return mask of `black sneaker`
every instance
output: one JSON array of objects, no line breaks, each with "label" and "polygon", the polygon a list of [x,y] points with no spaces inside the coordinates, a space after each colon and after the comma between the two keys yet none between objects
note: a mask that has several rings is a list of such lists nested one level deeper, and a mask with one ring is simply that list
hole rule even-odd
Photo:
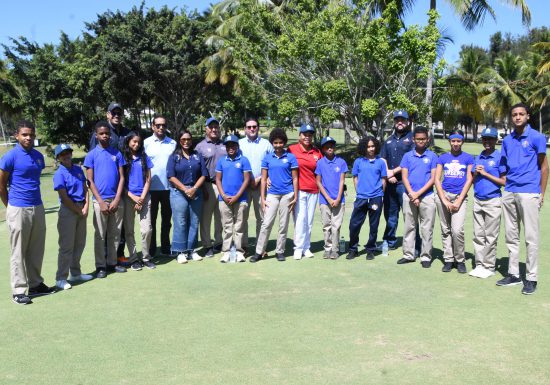
[{"label": "black sneaker", "polygon": [[451,262],[445,262],[443,266],[441,271],[446,273],[451,271],[453,266],[453,263]]},{"label": "black sneaker", "polygon": [[142,266],[141,262],[137,261],[131,264],[131,269],[135,271],[139,271],[142,270]]},{"label": "black sneaker", "polygon": [[429,261],[421,261],[421,264],[422,268],[430,268],[431,266],[431,262]]},{"label": "black sneaker", "polygon": [[522,294],[527,295],[535,294],[533,293],[536,291],[537,281],[532,281],[526,280],[524,284],[524,286],[522,290]]},{"label": "black sneaker", "polygon": [[373,251],[367,251],[366,260],[374,260],[375,258]]},{"label": "black sneaker", "polygon": [[346,257],[346,259],[351,260],[355,258],[356,258],[357,254],[357,251],[355,250],[350,250]]},{"label": "black sneaker", "polygon": [[155,269],[156,267],[156,265],[152,262],[148,260],[144,260],[143,263],[144,266],[150,269]]},{"label": "black sneaker", "polygon": [[276,255],[276,259],[281,262],[286,260],[285,256],[283,255],[285,254],[279,253],[277,254]]},{"label": "black sneaker", "polygon": [[496,282],[496,285],[499,286],[512,286],[522,284],[522,282],[523,282],[521,278],[513,276],[514,275],[509,275],[504,278]]},{"label": "black sneaker", "polygon": [[412,260],[407,258],[403,258],[405,257],[402,258],[397,261],[397,264],[403,264],[412,263],[416,261],[413,258]]},{"label": "black sneaker", "polygon": [[262,259],[262,255],[258,254],[255,253],[252,257],[249,258],[249,262],[254,263]]},{"label": "black sneaker", "polygon": [[464,262],[461,262],[457,263],[457,272],[461,274],[463,274],[467,272],[467,270]]},{"label": "black sneaker", "polygon": [[107,272],[112,273],[123,273],[127,272],[127,269],[124,267],[119,265],[115,265],[113,266],[107,266]]},{"label": "black sneaker", "polygon": [[27,295],[23,294],[15,294],[17,295],[13,295],[12,300],[14,303],[22,305],[32,304],[32,301]]},{"label": "black sneaker", "polygon": [[107,274],[107,273],[106,269],[102,268],[98,268],[97,270],[96,268],[96,278],[103,279],[101,278],[106,278]]},{"label": "black sneaker", "polygon": [[50,288],[42,282],[40,284],[34,287],[29,289],[29,296],[34,296],[44,294],[48,294],[52,292],[52,289]]}]

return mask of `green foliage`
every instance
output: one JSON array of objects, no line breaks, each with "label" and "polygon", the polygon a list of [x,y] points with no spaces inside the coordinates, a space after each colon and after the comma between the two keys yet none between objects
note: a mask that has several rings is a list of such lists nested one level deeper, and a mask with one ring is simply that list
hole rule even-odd
[{"label": "green foliage", "polygon": [[369,119],[374,119],[378,113],[379,108],[379,104],[376,100],[372,99],[364,99],[362,102],[361,107],[361,111],[364,118]]}]

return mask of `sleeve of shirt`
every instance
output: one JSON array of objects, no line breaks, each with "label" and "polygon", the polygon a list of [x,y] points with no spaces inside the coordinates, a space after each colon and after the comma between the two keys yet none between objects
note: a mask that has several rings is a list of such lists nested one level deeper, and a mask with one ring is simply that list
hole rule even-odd
[{"label": "sleeve of shirt", "polygon": [[221,173],[223,172],[222,162],[222,158],[220,158],[216,163],[215,171],[218,173],[218,172]]},{"label": "sleeve of shirt", "polygon": [[502,162],[502,155],[499,160],[499,165],[498,170],[501,175],[506,173],[507,171],[506,167]]},{"label": "sleeve of shirt", "polygon": [[352,175],[355,176],[353,177],[358,176],[359,170],[359,164],[358,160],[360,159],[356,159],[354,162],[352,169]]},{"label": "sleeve of shirt", "polygon": [[242,158],[243,162],[243,171],[246,172],[250,172],[252,171],[250,161],[245,157]]},{"label": "sleeve of shirt", "polygon": [[14,161],[13,152],[11,151],[7,153],[0,159],[0,169],[1,169],[12,174],[14,166]]},{"label": "sleeve of shirt", "polygon": [[383,159],[379,159],[379,167],[381,172],[381,176],[383,177],[387,177],[387,169],[386,164]]},{"label": "sleeve of shirt", "polygon": [[444,154],[442,154],[442,155],[438,157],[437,161],[437,165],[442,165],[443,167],[444,163],[444,159],[443,161]]},{"label": "sleeve of shirt", "polygon": [[474,163],[474,157],[470,154],[469,153],[466,161],[466,166],[471,165],[475,164]]},{"label": "sleeve of shirt", "polygon": [[267,169],[269,168],[268,163],[269,163],[268,160],[268,156],[270,156],[269,154],[265,154],[261,162],[261,168],[263,169]]},{"label": "sleeve of shirt", "polygon": [[315,167],[314,174],[316,175],[320,175],[321,173],[320,166],[320,162],[317,162],[316,165],[316,169]]},{"label": "sleeve of shirt", "polygon": [[42,169],[45,169],[45,161],[44,157],[41,153],[37,151],[38,155],[42,162],[41,161]]},{"label": "sleeve of shirt", "polygon": [[208,171],[206,167],[206,164],[202,155],[199,154],[199,158],[201,167],[201,176],[209,177]]},{"label": "sleeve of shirt", "polygon": [[93,152],[89,152],[86,156],[84,160],[84,164],[83,164],[85,168],[92,168],[94,167],[94,163]]},{"label": "sleeve of shirt", "polygon": [[437,168],[438,158],[436,154],[434,152],[431,156],[431,169],[435,169]]},{"label": "sleeve of shirt", "polygon": [[408,169],[409,167],[409,153],[406,153],[403,157],[400,163],[400,167],[403,168]]},{"label": "sleeve of shirt", "polygon": [[154,166],[154,165],[150,157],[148,156],[146,156],[146,161],[147,167],[148,169],[152,169]]},{"label": "sleeve of shirt", "polygon": [[175,158],[174,154],[171,154],[168,159],[166,169],[167,178],[175,177],[176,173],[175,172]]},{"label": "sleeve of shirt", "polygon": [[546,154],[546,140],[544,136],[542,135],[537,135],[537,137],[534,144],[537,152],[537,154]]},{"label": "sleeve of shirt", "polygon": [[53,181],[53,186],[55,191],[57,191],[61,189],[66,189],[65,179],[64,178],[61,172],[57,172],[54,174]]},{"label": "sleeve of shirt", "polygon": [[294,155],[290,156],[289,158],[291,166],[291,169],[295,169],[299,168],[299,165],[297,159]]},{"label": "sleeve of shirt", "polygon": [[125,166],[126,164],[126,162],[120,151],[117,151],[116,158],[117,156],[117,162],[119,167],[121,166]]}]

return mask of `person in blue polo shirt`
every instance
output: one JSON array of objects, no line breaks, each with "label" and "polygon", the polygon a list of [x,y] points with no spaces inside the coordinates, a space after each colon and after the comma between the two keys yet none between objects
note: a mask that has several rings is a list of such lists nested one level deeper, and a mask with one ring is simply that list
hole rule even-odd
[{"label": "person in blue polo shirt", "polygon": [[497,286],[509,286],[521,284],[519,265],[520,239],[520,224],[523,222],[527,255],[526,260],[526,279],[521,293],[528,295],[533,294],[536,290],[538,279],[539,216],[539,211],[542,206],[548,178],[548,164],[546,154],[546,141],[544,136],[536,131],[528,124],[529,118],[529,109],[525,104],[519,103],[511,107],[511,119],[514,126],[514,131],[503,139],[501,161],[506,170],[506,181],[502,198],[502,203],[505,225],[506,244],[509,252],[509,258],[508,275],[497,282]]},{"label": "person in blue polo shirt", "polygon": [[11,248],[10,271],[12,298],[15,303],[24,305],[32,303],[31,296],[50,293],[50,288],[44,284],[41,272],[44,253],[46,228],[44,208],[42,202],[40,190],[40,175],[45,166],[43,155],[32,147],[36,136],[34,124],[23,119],[17,123],[15,136],[18,143],[0,159],[0,198],[6,207],[6,221],[9,231]]},{"label": "person in blue polo shirt", "polygon": [[433,189],[438,156],[428,149],[429,141],[428,128],[421,126],[417,126],[414,131],[414,138],[415,148],[404,155],[400,165],[403,184],[406,190],[403,195],[404,230],[403,237],[403,257],[397,261],[397,264],[403,264],[415,261],[415,247],[416,235],[420,227],[422,243],[420,254],[422,268],[429,268],[431,264],[433,241],[433,229],[435,221],[436,211]]},{"label": "person in blue polo shirt", "polygon": [[443,272],[451,272],[455,260],[457,271],[462,274],[466,273],[465,258],[464,224],[467,206],[467,195],[472,183],[473,156],[462,151],[462,146],[464,142],[464,133],[460,130],[453,130],[449,136],[451,151],[439,157],[436,171],[435,182],[437,193],[436,203],[440,219],[443,248],[444,265],[442,269]]},{"label": "person in blue polo shirt", "polygon": [[[256,253],[248,260],[253,263],[262,259],[267,245],[272,227],[278,214],[279,217],[279,229],[276,246],[276,257],[279,262],[285,261],[285,247],[289,218],[298,198],[298,162],[295,156],[284,148],[288,140],[285,131],[276,127],[270,132],[269,141],[273,146],[274,152],[266,154],[262,162],[261,197],[264,218],[256,246]],[[267,181],[269,177],[270,183],[269,189]]]},{"label": "person in blue polo shirt", "polygon": [[328,136],[321,140],[321,149],[324,156],[317,162],[315,171],[317,184],[320,192],[319,204],[323,223],[324,245],[324,258],[337,259],[339,255],[338,252],[338,246],[340,235],[340,230],[343,219],[345,208],[344,186],[345,176],[348,171],[348,167],[345,161],[335,154],[335,146],[336,142],[332,137]]},{"label": "person in blue polo shirt", "polygon": [[[98,144],[86,156],[84,162],[88,182],[93,195],[94,225],[95,232],[94,237],[94,247],[97,278],[105,278],[108,272],[122,273],[127,271],[124,267],[117,265],[117,249],[122,228],[124,207],[121,200],[124,187],[124,179],[123,168],[125,161],[119,150],[114,147],[110,146],[110,130],[107,122],[99,121],[95,126]],[[107,246],[107,254],[105,257],[105,242]]]},{"label": "person in blue polo shirt", "polygon": [[484,150],[474,159],[473,174],[474,197],[473,218],[473,238],[476,266],[468,275],[475,277],[486,278],[495,275],[497,241],[500,233],[501,211],[501,188],[505,183],[505,168],[501,164],[501,154],[495,147],[497,141],[498,133],[496,129],[488,127],[481,132],[482,143]]},{"label": "person in blue polo shirt", "polygon": [[56,171],[53,178],[53,188],[58,192],[60,203],[57,226],[59,237],[58,267],[56,275],[56,287],[62,290],[71,289],[71,284],[67,281],[87,281],[93,278],[90,274],[82,274],[80,260],[86,244],[87,226],[87,218],[89,210],[89,196],[85,176],[81,167],[72,163],[72,148],[66,144],[61,144],[55,147],[54,154],[56,159],[59,163],[59,167]]},{"label": "person in blue polo shirt", "polygon": [[219,194],[219,206],[221,217],[223,231],[222,254],[220,261],[224,263],[229,261],[231,244],[234,243],[236,249],[238,262],[245,262],[244,251],[242,245],[243,239],[244,227],[249,225],[245,219],[245,214],[248,206],[246,189],[251,177],[251,165],[247,158],[242,155],[239,150],[239,140],[237,136],[233,135],[229,135],[224,139],[227,155],[219,159],[216,165],[216,183]]},{"label": "person in blue polo shirt", "polygon": [[380,149],[380,144],[378,140],[372,136],[368,136],[359,142],[357,149],[360,157],[356,159],[353,165],[352,172],[356,195],[354,206],[349,225],[350,239],[350,249],[346,259],[353,259],[358,255],[359,233],[368,213],[369,219],[369,225],[370,229],[368,242],[365,246],[367,253],[367,260],[373,260],[376,249],[376,241],[383,202],[384,190],[386,186],[387,172],[387,166],[386,161],[378,156]]}]

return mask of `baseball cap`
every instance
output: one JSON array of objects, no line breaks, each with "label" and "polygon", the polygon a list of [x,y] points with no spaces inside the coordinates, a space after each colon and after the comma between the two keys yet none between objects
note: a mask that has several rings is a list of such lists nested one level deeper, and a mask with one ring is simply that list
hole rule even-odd
[{"label": "baseball cap", "polygon": [[395,119],[399,117],[401,117],[405,119],[409,119],[409,116],[407,112],[403,110],[397,110],[399,111],[395,111],[393,117]]},{"label": "baseball cap", "polygon": [[120,103],[115,102],[111,102],[108,107],[107,111],[110,112],[111,112],[115,109],[119,109],[123,110],[123,109]]},{"label": "baseball cap", "polygon": [[206,124],[204,125],[208,126],[212,123],[215,122],[219,124],[219,123],[218,119],[214,117],[211,117],[206,120]]},{"label": "baseball cap", "polygon": [[223,143],[226,144],[233,142],[238,144],[239,140],[237,136],[235,135],[229,135],[224,138]]},{"label": "baseball cap", "polygon": [[60,144],[56,146],[54,150],[54,154],[55,158],[57,158],[59,154],[60,154],[65,151],[71,151],[72,153],[73,149],[67,144]]},{"label": "baseball cap", "polygon": [[299,133],[314,132],[315,132],[315,130],[313,126],[309,124],[304,124],[300,127],[299,132]]},{"label": "baseball cap", "polygon": [[487,127],[482,131],[481,136],[482,137],[497,138],[498,136],[498,132],[496,128],[491,127]]},{"label": "baseball cap", "polygon": [[321,140],[321,146],[322,148],[325,144],[330,143],[336,144],[336,143],[335,139],[329,136],[327,136]]}]

